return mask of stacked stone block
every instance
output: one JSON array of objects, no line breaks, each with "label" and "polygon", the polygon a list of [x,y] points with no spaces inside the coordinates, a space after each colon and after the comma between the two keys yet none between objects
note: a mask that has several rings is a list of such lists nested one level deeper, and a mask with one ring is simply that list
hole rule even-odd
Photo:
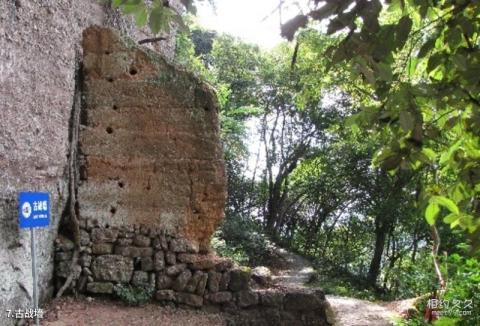
[{"label": "stacked stone block", "polygon": [[81,248],[77,266],[70,272],[70,267],[74,247],[73,242],[64,237],[59,237],[56,242],[56,276],[58,288],[70,274],[74,273],[73,285],[77,291],[91,295],[110,295],[114,293],[114,287],[119,284],[136,286],[149,285],[155,289],[154,299],[164,304],[173,304],[212,311],[224,311],[234,318],[237,324],[280,325],[326,325],[325,312],[325,299],[322,291],[295,290],[278,288],[257,290],[251,287],[251,277],[249,269],[236,266],[228,259],[218,257],[210,253],[199,252],[199,246],[187,240],[161,231],[142,226],[100,227],[90,220],[83,220],[81,224]]}]

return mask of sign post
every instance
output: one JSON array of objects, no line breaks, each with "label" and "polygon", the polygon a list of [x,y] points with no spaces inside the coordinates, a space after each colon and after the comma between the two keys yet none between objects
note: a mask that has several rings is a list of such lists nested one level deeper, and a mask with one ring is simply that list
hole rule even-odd
[{"label": "sign post", "polygon": [[[19,195],[19,224],[21,229],[29,228],[31,237],[32,274],[33,282],[33,306],[35,312],[39,311],[38,310],[37,275],[36,266],[36,258],[35,235],[35,228],[40,227],[48,227],[50,220],[50,201],[48,193],[36,192],[21,192]],[[35,313],[36,325],[39,325],[38,315]]]}]

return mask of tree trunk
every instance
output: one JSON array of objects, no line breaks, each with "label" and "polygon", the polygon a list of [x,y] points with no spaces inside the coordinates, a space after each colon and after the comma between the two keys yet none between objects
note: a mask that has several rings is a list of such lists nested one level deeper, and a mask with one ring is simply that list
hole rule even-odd
[{"label": "tree trunk", "polygon": [[376,239],[375,240],[375,245],[374,254],[371,261],[367,278],[367,283],[372,286],[376,286],[376,281],[380,272],[381,262],[384,250],[385,245],[386,233],[387,229],[386,225],[380,225],[376,226],[375,235]]}]

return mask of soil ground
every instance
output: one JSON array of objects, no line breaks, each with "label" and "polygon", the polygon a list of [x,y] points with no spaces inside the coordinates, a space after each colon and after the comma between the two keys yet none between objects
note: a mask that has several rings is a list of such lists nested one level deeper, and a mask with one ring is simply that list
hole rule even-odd
[{"label": "soil ground", "polygon": [[161,306],[157,304],[150,304],[139,307],[133,307],[122,304],[121,302],[98,298],[80,297],[76,299],[72,297],[65,297],[55,300],[53,300],[45,310],[47,311],[46,317],[41,323],[42,326],[120,326],[126,325],[137,326],[185,326],[189,325],[198,326],[222,326],[226,325],[226,320],[219,314],[210,313],[194,310],[190,310]]},{"label": "soil ground", "polygon": [[[326,297],[331,307],[329,319],[335,326],[388,326],[393,325],[391,319],[399,316],[398,312],[393,309],[399,305],[395,305],[384,303],[376,303],[353,298],[327,295]],[[308,260],[300,256],[282,249],[278,248],[275,253],[284,262],[282,270],[275,270],[273,278],[275,284],[290,287],[304,287],[314,272],[312,265]]]}]

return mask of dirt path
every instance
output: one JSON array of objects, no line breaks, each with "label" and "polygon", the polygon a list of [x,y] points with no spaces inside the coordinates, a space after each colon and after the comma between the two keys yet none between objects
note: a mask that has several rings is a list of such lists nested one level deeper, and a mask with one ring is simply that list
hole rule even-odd
[{"label": "dirt path", "polygon": [[353,298],[328,295],[327,298],[335,313],[335,317],[336,325],[341,326],[388,326],[393,325],[391,319],[399,315],[395,312],[390,310],[383,305],[363,300]]},{"label": "dirt path", "polygon": [[181,309],[161,306],[157,304],[150,304],[140,307],[135,307],[127,306],[117,301],[99,298],[81,298],[75,299],[71,297],[65,297],[52,301],[46,309],[47,313],[46,318],[41,322],[41,326],[124,326],[128,325],[143,326],[185,326],[189,325],[200,326],[222,326],[226,325],[226,321],[222,315],[194,310]]},{"label": "dirt path", "polygon": [[[336,326],[388,326],[392,325],[391,318],[399,315],[397,313],[389,309],[384,305],[354,298],[326,295],[327,299],[333,311],[333,315],[328,318]],[[305,286],[314,270],[309,261],[304,258],[280,248],[276,250],[276,255],[284,261],[286,268],[278,271],[273,277],[274,283],[284,286],[300,288]]]},{"label": "dirt path", "polygon": [[303,288],[310,278],[314,272],[313,268],[308,260],[298,255],[292,253],[282,248],[276,248],[275,251],[276,256],[280,258],[284,267],[276,272],[272,278],[274,283],[282,286],[298,288]]}]

